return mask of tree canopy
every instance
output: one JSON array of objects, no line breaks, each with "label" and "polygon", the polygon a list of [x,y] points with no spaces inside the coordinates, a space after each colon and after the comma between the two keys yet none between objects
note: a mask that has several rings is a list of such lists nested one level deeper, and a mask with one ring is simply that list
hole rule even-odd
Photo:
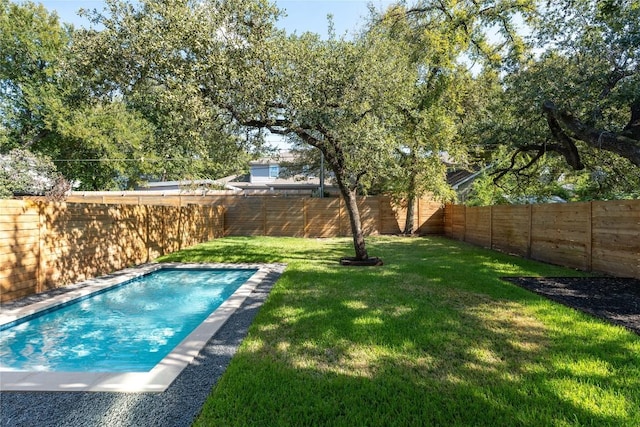
[{"label": "tree canopy", "polygon": [[609,1],[559,1],[549,5],[538,26],[539,44],[548,48],[539,63],[546,78],[542,108],[547,121],[549,130],[556,143],[553,149],[561,153],[572,168],[577,169],[584,167],[580,157],[579,142],[600,150],[609,151],[627,159],[636,166],[640,168],[640,1]]},{"label": "tree canopy", "polygon": [[[447,158],[462,164],[477,161],[487,168],[487,177],[478,188],[487,195],[489,176],[519,186],[528,179],[528,188],[542,194],[562,177],[583,190],[602,197],[638,194],[628,189],[640,187],[640,74],[640,0],[561,0],[553,3],[528,0],[420,0],[409,8],[402,2],[372,16],[365,28],[349,37],[332,34],[326,39],[310,33],[288,35],[276,25],[281,12],[268,0],[106,0],[106,9],[82,12],[96,25],[90,29],[67,27],[40,5],[0,0],[0,153],[19,148],[46,155],[66,177],[87,189],[129,188],[151,176],[170,178],[217,177],[246,169],[248,160],[264,149],[264,129],[321,152],[348,207],[357,259],[368,259],[356,194],[380,187],[408,203],[428,191],[447,199],[453,192],[446,186]],[[571,174],[566,165],[590,175]],[[527,39],[518,23],[531,31]]]},{"label": "tree canopy", "polygon": [[531,55],[503,77],[504,92],[491,101],[491,117],[486,117],[476,136],[479,143],[494,151],[494,179],[511,183],[512,188],[523,186],[530,192],[540,192],[541,177],[553,186],[564,179],[565,187],[580,187],[573,193],[582,198],[599,198],[637,197],[640,180],[638,169],[640,158],[640,71],[638,58],[640,54],[640,3],[636,1],[560,1],[547,3],[535,20],[531,20],[531,44],[537,48],[537,55]]}]

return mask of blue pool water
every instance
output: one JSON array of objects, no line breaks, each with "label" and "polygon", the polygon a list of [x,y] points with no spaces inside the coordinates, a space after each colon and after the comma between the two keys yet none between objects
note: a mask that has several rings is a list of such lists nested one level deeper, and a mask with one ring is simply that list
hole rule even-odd
[{"label": "blue pool water", "polygon": [[0,368],[19,371],[96,372],[146,372],[150,370],[257,271],[248,269],[236,270],[161,269],[108,290],[38,316],[0,331]]}]

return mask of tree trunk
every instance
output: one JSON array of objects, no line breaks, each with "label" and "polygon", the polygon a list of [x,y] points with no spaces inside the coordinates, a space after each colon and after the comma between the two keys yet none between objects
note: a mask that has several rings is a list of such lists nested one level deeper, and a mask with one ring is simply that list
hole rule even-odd
[{"label": "tree trunk", "polygon": [[407,206],[405,226],[403,233],[405,235],[410,235],[414,234],[415,230],[414,226],[415,222],[415,196],[410,196]]},{"label": "tree trunk", "polygon": [[415,215],[416,188],[417,185],[416,180],[416,174],[412,172],[409,182],[408,195],[406,217],[405,226],[403,234],[407,235],[411,235],[414,233]]},{"label": "tree trunk", "polygon": [[361,221],[359,209],[357,204],[356,191],[348,188],[342,183],[338,182],[349,216],[355,251],[355,256],[356,260],[365,260],[369,259],[366,247]]}]

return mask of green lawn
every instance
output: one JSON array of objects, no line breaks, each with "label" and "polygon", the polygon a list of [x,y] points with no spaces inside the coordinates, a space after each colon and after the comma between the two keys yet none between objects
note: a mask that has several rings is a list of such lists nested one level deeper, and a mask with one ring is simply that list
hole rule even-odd
[{"label": "green lawn", "polygon": [[471,425],[478,426],[566,426],[589,425],[640,426],[640,337],[547,300],[498,279],[507,275],[578,275],[573,271],[504,255],[442,238],[369,237],[369,253],[386,261],[383,267],[341,267],[336,260],[352,254],[351,239],[237,238],[220,239],[164,257],[162,261],[285,262],[289,264],[253,323],[246,339],[205,405],[196,426],[342,425],[347,426]]}]

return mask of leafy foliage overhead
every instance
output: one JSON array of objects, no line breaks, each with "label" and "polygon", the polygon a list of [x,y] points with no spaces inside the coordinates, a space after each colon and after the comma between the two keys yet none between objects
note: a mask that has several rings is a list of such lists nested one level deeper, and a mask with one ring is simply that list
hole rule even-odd
[{"label": "leafy foliage overhead", "polygon": [[517,107],[512,111],[529,121],[544,120],[543,127],[537,123],[531,126],[535,137],[528,135],[529,143],[519,143],[510,170],[515,165],[516,157],[523,153],[530,153],[533,157],[528,163],[536,161],[546,153],[559,153],[574,170],[583,169],[590,150],[604,150],[616,154],[637,167],[640,167],[640,1],[565,1],[549,2],[534,27],[535,42],[543,51],[540,57],[523,64],[519,70],[507,76],[505,80],[508,95],[504,102],[514,101]]}]

